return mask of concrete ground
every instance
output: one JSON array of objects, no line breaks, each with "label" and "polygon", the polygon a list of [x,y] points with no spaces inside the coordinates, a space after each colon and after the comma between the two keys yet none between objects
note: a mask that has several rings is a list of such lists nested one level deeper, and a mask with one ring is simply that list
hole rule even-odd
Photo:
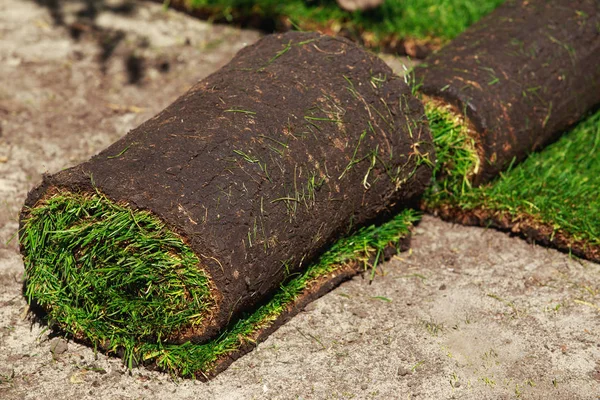
[{"label": "concrete ground", "polygon": [[[257,32],[208,24],[150,3],[119,3],[115,2],[0,0],[0,399],[155,399],[172,398],[273,399],[373,398],[470,399],[599,399],[600,391],[600,267],[495,231],[457,226],[427,216],[416,230],[411,250],[387,263],[372,285],[359,276],[315,302],[211,382],[184,381],[144,369],[126,370],[119,360],[94,353],[93,349],[50,336],[46,327],[30,322],[21,290],[23,267],[15,237],[18,213],[28,190],[41,181],[41,175],[82,162],[166,106],[192,84],[226,63],[238,49],[260,38]],[[400,72],[402,60],[386,57]]]}]

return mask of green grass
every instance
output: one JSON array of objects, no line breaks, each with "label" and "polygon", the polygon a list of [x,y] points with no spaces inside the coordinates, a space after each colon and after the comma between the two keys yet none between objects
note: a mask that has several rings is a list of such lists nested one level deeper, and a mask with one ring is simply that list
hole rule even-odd
[{"label": "green grass", "polygon": [[496,180],[483,186],[462,192],[446,193],[445,196],[429,197],[426,201],[432,201],[433,207],[447,205],[467,211],[472,210],[481,210],[496,218],[508,217],[514,221],[525,221],[528,225],[536,227],[542,225],[550,228],[552,236],[559,233],[565,235],[572,240],[582,242],[589,246],[600,246],[600,160],[597,155],[600,150],[600,110],[585,119],[557,141],[541,152],[533,153],[523,162],[504,173]]},{"label": "green grass", "polygon": [[505,0],[386,0],[382,6],[366,12],[348,12],[339,8],[334,0],[316,1],[292,0],[288,1],[262,0],[253,1],[245,0],[189,0],[189,5],[193,8],[201,8],[210,11],[215,18],[231,21],[252,15],[270,18],[288,17],[297,28],[304,30],[313,30],[326,27],[335,31],[343,28],[355,32],[368,32],[373,34],[375,43],[381,39],[392,37],[426,39],[436,38],[446,41],[452,39],[484,15],[489,13]]},{"label": "green grass", "polygon": [[574,249],[580,254],[595,258],[599,252],[600,242],[600,160],[597,155],[600,148],[600,111],[589,116],[547,149],[531,154],[525,161],[505,172],[492,182],[476,188],[472,187],[471,180],[478,170],[480,161],[477,153],[475,141],[464,126],[464,119],[432,101],[425,99],[425,109],[434,141],[437,160],[434,170],[434,178],[422,201],[427,210],[450,210],[448,216],[460,219],[463,214],[474,213],[481,223],[495,223],[501,226],[519,224],[520,228],[532,228],[551,241],[559,234],[562,250]]},{"label": "green grass", "polygon": [[471,188],[471,179],[478,171],[480,159],[477,153],[475,140],[469,135],[463,122],[464,118],[455,114],[447,108],[432,102],[424,101],[425,111],[433,138],[436,155],[436,163],[433,170],[433,181],[425,196],[428,202],[433,204],[446,198],[467,193]]},{"label": "green grass", "polygon": [[209,280],[201,268],[199,260],[182,239],[165,227],[163,223],[147,211],[134,211],[127,207],[111,202],[101,194],[83,195],[59,191],[30,210],[19,239],[25,251],[26,296],[47,310],[49,323],[76,337],[112,350],[129,346],[132,341],[157,341],[183,328],[200,326],[214,304]]}]

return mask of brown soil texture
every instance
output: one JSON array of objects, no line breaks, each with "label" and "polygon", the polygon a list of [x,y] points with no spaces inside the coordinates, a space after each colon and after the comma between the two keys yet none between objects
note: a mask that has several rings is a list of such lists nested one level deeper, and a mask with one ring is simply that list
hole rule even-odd
[{"label": "brown soil texture", "polygon": [[278,289],[287,276],[298,272],[338,238],[416,202],[431,180],[431,162],[424,162],[421,158],[433,158],[433,148],[422,105],[402,78],[397,77],[383,61],[347,40],[313,33],[290,32],[285,34],[270,35],[243,49],[224,67],[198,83],[164,110],[86,162],[44,178],[42,185],[31,192],[25,204],[23,218],[28,218],[27,210],[55,188],[90,194],[99,191],[116,203],[127,204],[133,209],[149,210],[182,236],[197,255],[216,288],[215,303],[204,326],[187,328],[173,333],[168,340],[174,342],[201,342],[212,338],[244,312],[251,310]]},{"label": "brown soil texture", "polygon": [[521,0],[507,2],[472,26],[441,50],[427,58],[422,68],[416,68],[416,78],[423,83],[421,90],[424,94],[441,99],[464,111],[476,129],[476,139],[481,149],[481,170],[474,179],[477,184],[490,180],[515,161],[520,161],[527,155],[554,140],[568,127],[576,122],[589,110],[600,103],[600,16],[600,3],[596,0]]},{"label": "brown soil texture", "polygon": [[[4,399],[196,399],[314,399],[337,398],[372,399],[408,398],[427,399],[596,399],[600,391],[600,286],[600,265],[581,261],[493,230],[453,225],[427,215],[414,233],[411,251],[383,265],[372,284],[358,276],[315,301],[209,383],[176,380],[165,374],[141,369],[127,370],[119,359],[98,354],[91,348],[56,337],[46,327],[28,320],[26,302],[22,295],[23,263],[14,236],[18,228],[18,215],[28,191],[41,181],[41,176],[83,162],[167,106],[196,82],[228,62],[241,46],[257,41],[259,34],[201,22],[154,5],[140,2],[126,12],[122,2],[94,3],[97,13],[87,12],[89,2],[67,1],[57,8],[24,1],[0,0],[0,218],[0,397]],[[140,79],[131,84],[127,60],[135,54]],[[103,56],[108,38],[116,38],[110,57]],[[77,23],[78,39],[71,36],[73,23]]]}]

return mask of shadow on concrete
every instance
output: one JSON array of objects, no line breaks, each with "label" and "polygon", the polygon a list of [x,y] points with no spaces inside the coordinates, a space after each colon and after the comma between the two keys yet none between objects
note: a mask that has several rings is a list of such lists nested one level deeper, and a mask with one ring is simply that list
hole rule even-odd
[{"label": "shadow on concrete", "polygon": [[[107,73],[107,63],[114,55],[115,50],[126,37],[126,33],[121,30],[101,27],[95,21],[102,12],[106,12],[126,16],[133,16],[137,6],[134,0],[124,0],[120,2],[101,0],[32,0],[37,4],[47,9],[55,25],[65,27],[73,40],[78,41],[85,37],[92,37],[98,48],[98,62],[102,73]],[[128,75],[128,83],[133,84],[141,84],[145,69],[144,58],[135,54],[135,49],[130,49],[123,57],[123,62]],[[146,48],[148,43],[142,42],[137,45]]]}]

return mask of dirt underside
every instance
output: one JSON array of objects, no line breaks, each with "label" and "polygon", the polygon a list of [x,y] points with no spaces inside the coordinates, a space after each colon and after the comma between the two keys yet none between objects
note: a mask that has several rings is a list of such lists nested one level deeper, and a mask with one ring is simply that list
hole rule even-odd
[{"label": "dirt underside", "polygon": [[135,8],[112,3],[112,11],[94,13],[75,0],[64,13],[32,2],[0,0],[0,342],[0,391],[2,399],[43,398],[68,399],[147,399],[171,397],[175,392],[178,398],[428,398],[514,398],[595,399],[600,391],[600,265],[580,261],[493,230],[455,226],[427,216],[416,230],[411,253],[386,263],[372,285],[358,276],[312,304],[208,384],[194,381],[175,382],[168,376],[138,368],[129,374],[118,359],[96,355],[91,348],[49,337],[47,329],[24,318],[27,305],[21,295],[23,265],[15,241],[7,242],[16,233],[18,212],[29,189],[40,182],[42,172],[55,172],[84,161],[169,104],[195,82],[223,65],[246,43],[256,42],[260,34],[200,22],[173,12],[163,13],[156,4],[136,3]]}]

